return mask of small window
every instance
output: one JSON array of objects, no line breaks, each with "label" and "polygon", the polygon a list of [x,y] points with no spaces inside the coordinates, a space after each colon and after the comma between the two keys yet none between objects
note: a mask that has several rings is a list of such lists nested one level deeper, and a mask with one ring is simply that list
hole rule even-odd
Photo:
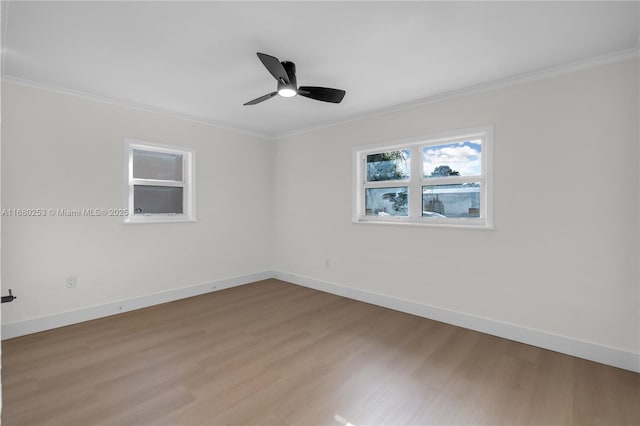
[{"label": "small window", "polygon": [[181,222],[195,220],[194,179],[194,154],[193,150],[150,143],[141,141],[125,140],[127,180],[127,205],[128,215],[124,222],[133,223]]},{"label": "small window", "polygon": [[491,189],[491,146],[492,128],[488,126],[483,128],[457,132],[438,138],[425,137],[405,143],[374,147],[355,148],[354,153],[355,170],[354,207],[354,223],[394,223],[492,228]]}]

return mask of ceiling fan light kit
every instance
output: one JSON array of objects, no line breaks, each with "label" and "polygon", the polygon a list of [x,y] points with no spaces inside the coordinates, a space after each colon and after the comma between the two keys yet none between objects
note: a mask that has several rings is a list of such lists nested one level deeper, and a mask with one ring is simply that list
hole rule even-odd
[{"label": "ceiling fan light kit", "polygon": [[272,98],[277,95],[287,98],[299,95],[316,100],[333,103],[340,103],[346,94],[345,90],[313,86],[297,86],[296,69],[294,62],[285,61],[281,62],[275,57],[262,53],[258,52],[257,55],[265,67],[277,81],[277,90],[245,103],[244,105],[254,105]]},{"label": "ceiling fan light kit", "polygon": [[295,73],[296,70],[294,62],[285,62],[281,63],[288,77],[288,83],[280,80],[278,82],[278,94],[283,97],[294,97],[297,93],[297,81]]}]

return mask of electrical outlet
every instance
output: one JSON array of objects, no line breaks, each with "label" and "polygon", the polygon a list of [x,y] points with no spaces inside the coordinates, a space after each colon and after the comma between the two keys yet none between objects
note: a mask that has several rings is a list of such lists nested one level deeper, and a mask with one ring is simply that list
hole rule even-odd
[{"label": "electrical outlet", "polygon": [[325,258],[325,266],[326,268],[330,268],[331,265],[330,258],[326,257],[328,258]]},{"label": "electrical outlet", "polygon": [[69,288],[73,288],[77,287],[77,277],[74,275],[70,276],[69,275],[66,279],[66,287]]}]

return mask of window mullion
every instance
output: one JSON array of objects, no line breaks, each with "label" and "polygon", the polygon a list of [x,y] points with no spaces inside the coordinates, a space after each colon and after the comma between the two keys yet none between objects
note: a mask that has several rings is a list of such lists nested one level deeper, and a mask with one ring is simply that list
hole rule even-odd
[{"label": "window mullion", "polygon": [[474,176],[456,176],[438,177],[434,177],[424,178],[424,185],[435,185],[458,184],[477,182],[480,182],[484,180],[484,175],[476,175]]},{"label": "window mullion", "polygon": [[409,185],[409,217],[413,219],[421,217],[422,213],[422,193],[421,189],[422,171],[422,160],[420,154],[420,146],[413,146],[411,149],[411,154],[410,175],[411,179]]},{"label": "window mullion", "polygon": [[157,186],[170,187],[184,187],[186,186],[184,182],[167,180],[142,179],[138,178],[132,178],[131,181],[133,185]]},{"label": "window mullion", "polygon": [[362,185],[364,189],[371,188],[379,188],[396,187],[407,186],[411,184],[411,180],[390,180],[388,181],[375,181],[366,183]]}]

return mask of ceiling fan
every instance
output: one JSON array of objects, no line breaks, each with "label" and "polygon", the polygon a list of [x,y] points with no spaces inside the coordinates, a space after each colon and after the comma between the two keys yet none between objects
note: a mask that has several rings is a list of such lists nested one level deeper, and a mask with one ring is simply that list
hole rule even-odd
[{"label": "ceiling fan", "polygon": [[345,90],[313,86],[303,86],[297,87],[296,72],[295,63],[286,61],[281,62],[275,57],[262,53],[258,52],[257,56],[266,68],[277,81],[277,91],[272,92],[245,103],[244,105],[254,105],[272,98],[277,95],[284,97],[292,97],[297,94],[305,97],[321,101],[333,103],[340,103],[346,94]]}]

